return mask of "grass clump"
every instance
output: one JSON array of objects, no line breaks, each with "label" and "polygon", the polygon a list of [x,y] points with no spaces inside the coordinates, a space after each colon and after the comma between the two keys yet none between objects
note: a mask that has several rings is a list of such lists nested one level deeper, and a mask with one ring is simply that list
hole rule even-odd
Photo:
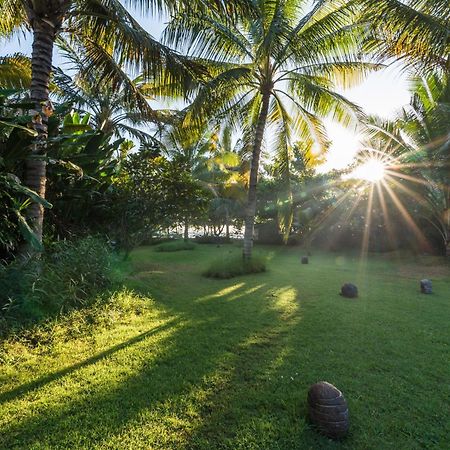
[{"label": "grass clump", "polygon": [[204,276],[211,278],[227,279],[242,275],[265,272],[266,268],[267,258],[261,255],[255,255],[249,260],[244,260],[241,255],[234,255],[230,257],[214,260],[210,265],[208,269],[204,272]]},{"label": "grass clump", "polygon": [[105,289],[111,284],[110,269],[111,256],[108,248],[102,240],[93,237],[89,237],[75,241],[61,241],[53,244],[45,254],[38,260],[31,260],[24,264],[20,262],[6,266],[0,267],[0,337],[4,336],[19,329],[61,314],[75,308],[85,306],[93,301],[99,291]]},{"label": "grass clump", "polygon": [[196,244],[179,240],[175,240],[177,241],[173,241],[160,244],[159,245],[155,247],[155,251],[160,252],[173,252],[187,250],[193,250],[196,248]]}]

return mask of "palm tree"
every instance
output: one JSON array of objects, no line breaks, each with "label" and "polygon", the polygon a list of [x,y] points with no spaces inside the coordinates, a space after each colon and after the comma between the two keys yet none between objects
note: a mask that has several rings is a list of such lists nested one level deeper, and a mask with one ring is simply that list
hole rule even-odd
[{"label": "palm tree", "polygon": [[409,109],[404,112],[404,116],[400,122],[401,129],[409,136],[409,150],[406,155],[414,155],[420,164],[418,168],[412,168],[415,177],[423,182],[417,186],[422,189],[422,197],[427,200],[428,211],[430,211],[430,222],[440,234],[446,249],[446,255],[450,257],[450,130],[449,126],[450,120],[450,81],[446,78],[441,78],[437,74],[416,81],[415,93]]},{"label": "palm tree", "polygon": [[399,58],[423,73],[429,74],[433,72],[450,74],[450,4],[448,0],[359,0],[363,10],[363,19],[372,25],[374,34],[367,44],[367,50],[374,51],[384,60],[391,58]]},{"label": "palm tree", "polygon": [[[133,85],[127,82],[128,77],[122,69],[125,64],[129,70],[142,70],[146,77],[156,78],[161,77],[176,90],[182,90],[192,74],[193,67],[183,58],[151,37],[138,23],[118,0],[112,0],[105,3],[94,0],[6,0],[0,4],[0,36],[7,36],[19,29],[30,28],[33,34],[31,65],[32,71],[30,91],[30,97],[35,106],[33,123],[38,135],[33,145],[32,156],[25,162],[24,181],[26,185],[41,196],[45,198],[46,172],[45,154],[46,150],[48,117],[52,114],[52,108],[49,102],[49,87],[52,70],[52,56],[56,39],[62,35],[72,42],[77,43],[83,50],[83,61],[86,72],[91,71],[102,74],[102,80],[123,87],[129,99],[133,93]],[[42,242],[43,207],[34,201],[28,209],[28,215],[38,239]],[[133,5],[160,7],[161,1],[129,1]],[[176,3],[169,1],[169,5]]]},{"label": "palm tree", "polygon": [[351,11],[333,6],[334,2],[325,0],[317,1],[308,9],[309,1],[279,0],[258,0],[253,3],[253,13],[232,23],[206,12],[193,15],[175,15],[165,31],[166,42],[190,49],[192,54],[209,67],[211,77],[199,90],[185,121],[186,125],[199,125],[212,116],[230,124],[235,129],[244,127],[244,138],[251,146],[251,167],[245,217],[244,248],[243,255],[245,259],[251,258],[256,204],[256,187],[264,135],[269,129],[274,135],[274,145],[280,160],[287,162],[291,155],[291,141],[300,139],[306,147],[326,148],[327,140],[322,118],[330,116],[344,124],[353,121],[361,111],[333,89],[338,86],[348,86],[359,80],[377,65],[360,62],[358,57],[359,43],[364,32],[364,26],[352,24]]},{"label": "palm tree", "polygon": [[105,82],[99,72],[95,70],[86,71],[80,53],[80,49],[72,46],[67,42],[59,39],[57,43],[59,49],[64,57],[70,64],[67,71],[63,71],[60,67],[54,68],[52,88],[53,97],[61,103],[68,104],[90,115],[90,125],[95,129],[118,138],[127,137],[136,140],[142,145],[150,144],[155,141],[154,136],[145,130],[160,122],[168,122],[176,113],[168,110],[160,110],[156,111],[150,107],[149,102],[160,94],[161,89],[148,82],[140,75],[133,79],[126,79],[126,87],[112,82]]},{"label": "palm tree", "polygon": [[31,66],[29,58],[20,53],[17,53],[12,55],[0,57],[0,89],[13,89],[18,93],[22,93],[22,91],[27,90],[31,81]]},{"label": "palm tree", "polygon": [[393,121],[384,121],[375,117],[368,120],[368,148],[376,145],[376,154],[386,165],[386,181],[412,205],[417,217],[428,224],[441,237],[443,246],[450,257],[450,132],[448,124],[450,123],[450,85],[446,78],[435,74],[425,78],[419,78],[414,81],[412,102],[403,109],[402,113]]}]

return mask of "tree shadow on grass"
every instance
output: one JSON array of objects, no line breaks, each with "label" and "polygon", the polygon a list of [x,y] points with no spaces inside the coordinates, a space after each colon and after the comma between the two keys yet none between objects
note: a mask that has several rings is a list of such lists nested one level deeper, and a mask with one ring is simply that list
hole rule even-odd
[{"label": "tree shadow on grass", "polygon": [[91,357],[85,360],[32,381],[21,385],[9,391],[0,394],[0,404],[14,400],[35,390],[39,389],[52,382],[71,374],[76,371],[93,364],[95,364],[103,359],[108,357],[117,352],[142,341],[151,336],[167,329],[175,325],[173,320],[138,335]]},{"label": "tree shadow on grass", "polygon": [[[229,370],[229,363],[237,357],[245,364],[245,351],[241,358],[242,349],[256,337],[265,336],[269,339],[280,333],[286,333],[292,324],[287,321],[280,324],[280,310],[271,306],[270,290],[261,282],[265,279],[254,277],[228,292],[225,288],[234,286],[234,281],[218,283],[226,292],[217,294],[217,284],[208,285],[209,294],[201,296],[199,291],[176,302],[168,295],[154,298],[171,314],[180,318],[180,324],[171,323],[164,327],[170,332],[162,341],[165,349],[154,358],[149,357],[155,352],[149,335],[142,335],[78,364],[6,393],[3,402],[22,394],[30,403],[32,413],[23,419],[3,427],[0,446],[7,448],[92,448],[97,445],[109,448],[181,448],[189,445],[192,432],[200,420],[198,411],[203,401],[194,399],[195,392],[205,389],[218,370]],[[34,402],[42,393],[41,388],[52,389],[51,381],[58,381],[54,394],[61,399],[48,398],[44,403]],[[97,372],[120,373],[112,376],[110,384],[91,382],[91,375]],[[277,354],[273,352],[262,353],[258,365],[263,372]],[[68,390],[62,396],[61,387],[66,381],[76,379],[78,389],[73,396]],[[137,371],[120,376],[121,369],[130,364],[137,365]],[[232,385],[239,386],[240,380],[236,377]],[[247,377],[253,377],[251,366]],[[140,285],[140,292],[145,291],[145,285]]]}]

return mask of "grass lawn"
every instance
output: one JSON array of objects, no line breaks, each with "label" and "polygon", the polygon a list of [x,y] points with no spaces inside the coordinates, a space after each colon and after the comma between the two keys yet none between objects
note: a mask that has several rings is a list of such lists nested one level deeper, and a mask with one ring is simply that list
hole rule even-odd
[{"label": "grass lawn", "polygon": [[[199,245],[194,251],[158,252],[151,248],[140,248],[132,254],[130,272],[124,282],[128,290],[116,296],[126,307],[124,314],[119,308],[103,311],[102,321],[92,327],[78,315],[42,332],[47,338],[39,345],[31,346],[27,340],[3,343],[0,353],[0,449],[281,449],[450,449],[450,269],[432,260],[394,262],[378,255],[361,264],[357,257],[322,254],[312,255],[309,265],[300,265],[300,250],[266,248],[270,256],[268,272],[226,280],[207,279],[200,275],[217,255],[240,251],[237,247]],[[309,385],[321,380],[329,381],[343,391],[348,401],[351,421],[350,436],[338,444],[317,434],[306,421],[306,396]],[[349,280],[359,285],[360,299],[348,300],[337,295],[341,285]],[[418,284],[422,277],[431,277],[435,294],[427,296],[419,293]]]}]

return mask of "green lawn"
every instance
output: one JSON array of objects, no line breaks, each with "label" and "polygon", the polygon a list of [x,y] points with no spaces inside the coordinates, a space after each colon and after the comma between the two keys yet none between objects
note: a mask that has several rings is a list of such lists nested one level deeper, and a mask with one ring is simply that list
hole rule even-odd
[{"label": "green lawn", "polygon": [[[192,251],[161,253],[143,247],[132,254],[131,271],[125,282],[127,288],[141,294],[141,300],[130,292],[116,295],[121,307],[101,310],[101,320],[93,327],[79,313],[44,332],[42,345],[30,346],[29,340],[3,344],[0,354],[0,448],[5,449],[245,449],[419,449],[450,448],[450,269],[428,258],[415,262],[405,259],[398,263],[374,256],[362,265],[357,257],[322,254],[312,255],[309,265],[300,265],[300,250],[266,248],[270,258],[267,273],[224,280],[207,279],[200,276],[210,261],[225,253],[241,251],[234,246],[200,246]],[[337,444],[317,434],[306,421],[306,396],[309,385],[323,379],[343,390],[350,408],[351,432],[346,440]],[[353,280],[360,289],[360,299],[350,301],[337,295],[342,283]],[[418,281],[427,275],[433,279],[434,295],[426,296],[418,292]]]}]

